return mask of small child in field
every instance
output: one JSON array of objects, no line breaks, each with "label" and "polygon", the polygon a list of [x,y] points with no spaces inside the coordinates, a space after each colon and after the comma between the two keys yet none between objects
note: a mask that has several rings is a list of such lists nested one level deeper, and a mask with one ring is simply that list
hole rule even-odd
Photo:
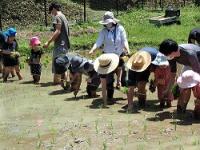
[{"label": "small child in field", "polygon": [[41,43],[38,37],[33,37],[30,39],[30,43],[29,44],[31,48],[31,54],[29,59],[28,62],[30,66],[31,74],[32,74],[34,83],[37,84],[39,83],[41,74],[42,66],[40,60],[41,62],[41,57],[43,53],[43,51],[41,49],[40,45]]},{"label": "small child in field", "polygon": [[[177,83],[181,89],[182,90],[188,89],[192,89],[194,97],[196,98],[194,102],[195,104],[194,112],[194,116],[196,119],[200,119],[200,75],[197,73],[191,70],[187,70],[185,71],[178,77],[177,82]],[[183,103],[184,105],[184,102]]]},{"label": "small child in field", "polygon": [[158,52],[156,59],[151,63],[155,65],[155,72],[154,70],[155,78],[155,83],[157,87],[158,98],[160,102],[160,108],[164,108],[166,102],[167,107],[171,107],[171,101],[173,100],[173,96],[172,91],[167,92],[169,93],[164,93],[166,90],[168,86],[168,81],[170,81],[171,76],[171,72],[168,60],[167,59],[163,54],[159,53]]},{"label": "small child in field", "polygon": [[3,33],[3,35],[1,34],[3,37],[1,40],[3,39],[1,46],[0,46],[2,50],[1,52],[3,59],[3,82],[7,82],[7,81],[9,74],[14,72],[15,71],[20,81],[21,79],[22,81],[22,76],[20,72],[19,61],[20,53],[19,55],[18,48],[18,44],[16,38],[16,36],[17,32],[15,28],[9,28],[8,30]]}]

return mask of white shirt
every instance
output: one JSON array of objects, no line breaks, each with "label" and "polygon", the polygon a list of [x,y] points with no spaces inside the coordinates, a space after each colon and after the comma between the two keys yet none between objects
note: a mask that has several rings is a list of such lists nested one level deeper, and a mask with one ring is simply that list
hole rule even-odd
[{"label": "white shirt", "polygon": [[96,44],[98,48],[102,46],[103,45],[104,45],[103,50],[104,53],[114,53],[118,55],[119,56],[123,53],[125,45],[123,44],[127,41],[127,37],[124,27],[120,25],[117,25],[115,30],[111,31],[110,31],[106,28],[102,29],[99,34],[99,36],[96,42]]}]

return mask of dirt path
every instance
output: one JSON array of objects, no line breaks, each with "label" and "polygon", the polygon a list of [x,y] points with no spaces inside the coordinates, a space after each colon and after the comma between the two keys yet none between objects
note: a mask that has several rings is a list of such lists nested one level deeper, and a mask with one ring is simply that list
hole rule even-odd
[{"label": "dirt path", "polygon": [[[4,84],[1,81],[0,86],[0,149],[7,150],[15,149],[20,150],[44,149],[63,150],[78,149],[83,150],[87,149],[96,150],[102,149],[115,150],[139,149],[137,150],[148,149],[200,149],[200,129],[199,122],[192,119],[193,100],[190,101],[186,115],[182,117],[182,120],[176,118],[175,112],[177,100],[173,102],[173,107],[169,109],[160,110],[156,98],[156,94],[148,93],[148,103],[145,109],[133,114],[127,114],[121,107],[125,105],[127,101],[123,99],[124,95],[118,90],[115,94],[117,103],[111,106],[107,109],[101,109],[102,102],[100,98],[94,99],[87,99],[85,91],[85,86],[83,83],[81,90],[75,100],[72,93],[67,93],[59,86],[51,86],[51,74],[48,70],[44,70],[41,82],[41,85],[33,85],[30,81],[31,78],[28,69],[22,71],[26,76],[23,81],[15,81]],[[15,78],[10,80],[17,80]]]}]

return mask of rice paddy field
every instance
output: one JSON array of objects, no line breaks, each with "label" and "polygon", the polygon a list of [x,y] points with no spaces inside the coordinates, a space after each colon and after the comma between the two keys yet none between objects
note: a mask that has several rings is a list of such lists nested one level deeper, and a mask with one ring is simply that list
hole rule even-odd
[{"label": "rice paddy field", "polygon": [[[171,108],[160,109],[156,93],[147,92],[147,105],[145,109],[140,109],[136,112],[132,114],[128,114],[122,107],[127,104],[126,95],[119,90],[115,90],[114,98],[116,99],[116,103],[106,108],[102,108],[102,101],[101,97],[93,99],[90,99],[86,96],[84,79],[76,99],[73,94],[65,91],[59,86],[52,86],[51,63],[51,56],[52,46],[47,50],[45,55],[42,59],[43,67],[41,83],[38,85],[33,85],[28,65],[25,62],[25,58],[29,55],[30,51],[28,45],[29,38],[34,35],[39,35],[43,43],[50,37],[51,33],[48,28],[35,25],[29,29],[19,29],[17,38],[19,42],[21,56],[21,70],[24,78],[21,82],[14,78],[10,78],[8,83],[2,83],[2,78],[0,81],[0,149],[5,150],[96,150],[137,150],[156,149],[163,150],[167,149],[180,150],[200,150],[200,121],[193,119],[192,111],[194,107],[194,99],[192,95],[185,115],[179,116],[176,115],[176,108],[177,100],[174,100]],[[164,13],[158,11],[134,10],[126,12],[121,12],[118,18],[127,31],[131,51],[134,52],[138,49],[147,46],[157,47],[161,41],[167,38],[171,38],[175,40],[179,43],[186,43],[188,34],[191,29],[195,27],[199,27],[200,19],[200,13],[199,8],[189,6],[181,9],[181,25],[173,25],[157,27],[149,23],[148,19],[155,16],[164,15]],[[102,27],[98,23],[98,21],[90,21],[74,25],[70,27],[72,35],[70,39],[72,45],[71,50],[90,58],[95,58],[100,52],[92,56],[88,56],[88,51],[97,38],[98,32]],[[134,98],[135,104],[137,104],[137,98]],[[97,94],[101,95],[101,88]]]}]

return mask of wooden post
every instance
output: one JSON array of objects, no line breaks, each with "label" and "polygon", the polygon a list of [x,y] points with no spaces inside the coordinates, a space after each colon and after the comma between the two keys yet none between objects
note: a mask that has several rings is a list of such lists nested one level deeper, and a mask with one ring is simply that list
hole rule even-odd
[{"label": "wooden post", "polygon": [[3,1],[1,0],[0,5],[0,30],[1,32],[3,27],[2,26],[2,18],[3,6]]},{"label": "wooden post", "polygon": [[117,17],[119,13],[119,0],[116,0],[116,5]]},{"label": "wooden post", "polygon": [[142,0],[142,9],[144,9],[144,0]]},{"label": "wooden post", "polygon": [[2,25],[2,21],[1,12],[0,15],[0,31],[4,30],[1,28],[3,28]]},{"label": "wooden post", "polygon": [[86,0],[84,0],[84,22],[86,22]]},{"label": "wooden post", "polygon": [[45,22],[46,28],[48,26],[47,15],[47,11],[46,0],[44,0],[44,12],[45,18]]}]

